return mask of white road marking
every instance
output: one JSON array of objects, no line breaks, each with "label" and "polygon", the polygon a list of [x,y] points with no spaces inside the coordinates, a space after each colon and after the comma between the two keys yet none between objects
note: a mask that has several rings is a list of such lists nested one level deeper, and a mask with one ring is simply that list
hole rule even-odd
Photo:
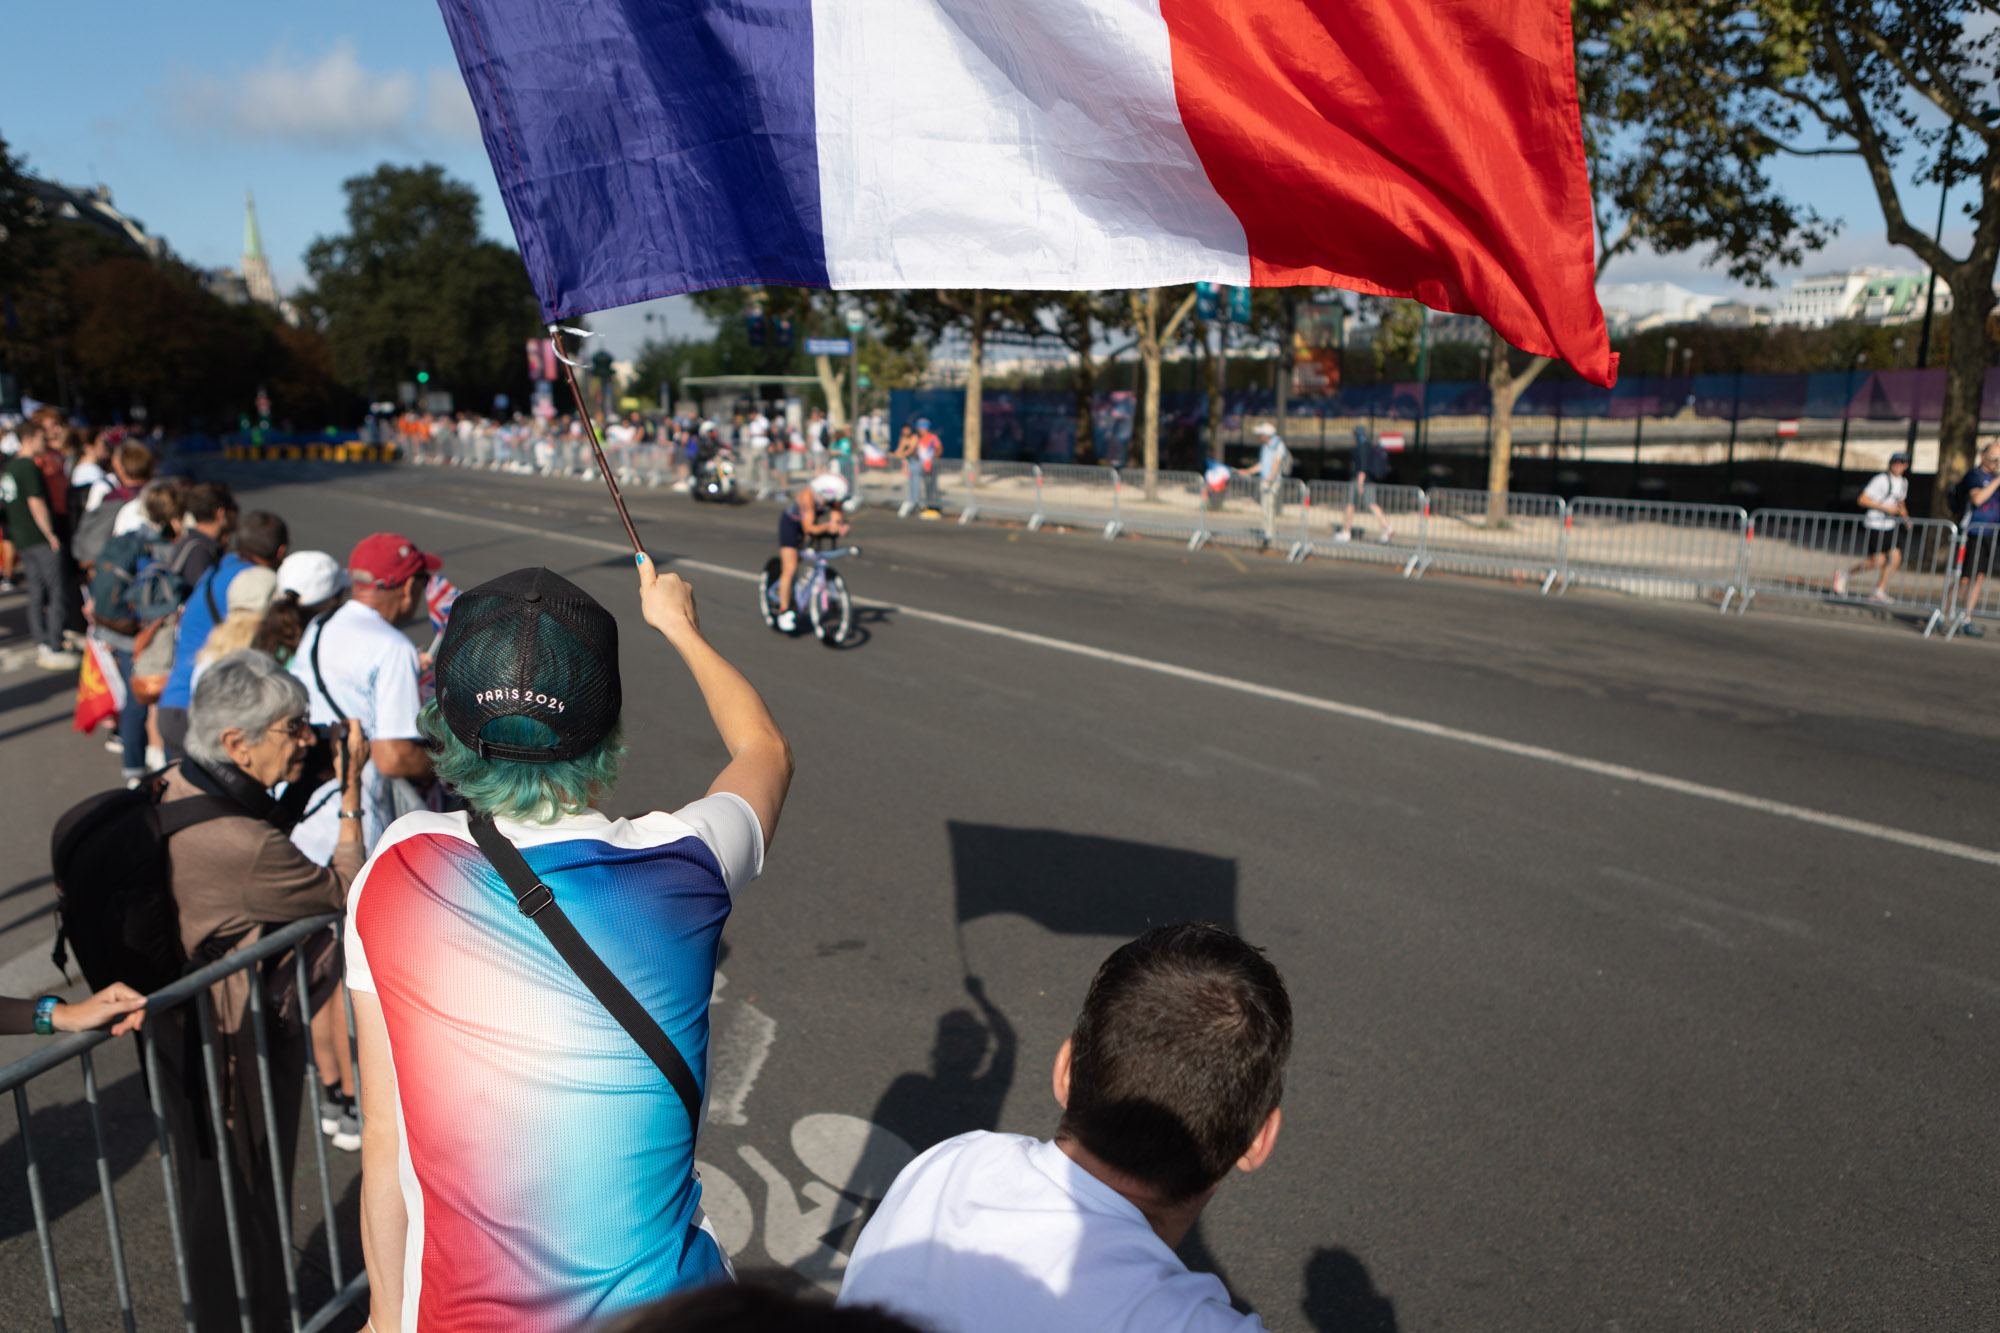
[{"label": "white road marking", "polygon": [[713,1031],[710,1060],[709,1120],[717,1123],[740,1126],[749,1124],[744,1107],[766,1061],[777,1032],[775,1021],[747,1001],[719,1006],[712,1020]]},{"label": "white road marking", "polygon": [[[1538,762],[1944,856],[2000,867],[2000,851],[1984,848],[1618,764],[1262,684],[1154,659],[928,610],[856,598],[856,606],[885,610],[915,619],[1135,669],[1276,702]],[[387,507],[620,552],[629,551],[628,545],[393,501],[370,500]],[[677,557],[672,565],[754,582],[757,574]]]}]

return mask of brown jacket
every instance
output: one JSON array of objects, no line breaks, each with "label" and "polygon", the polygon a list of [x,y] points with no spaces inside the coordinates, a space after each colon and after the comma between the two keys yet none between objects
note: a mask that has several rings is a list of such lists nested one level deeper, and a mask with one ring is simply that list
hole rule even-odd
[{"label": "brown jacket", "polygon": [[[339,843],[329,866],[313,864],[276,827],[247,814],[210,820],[175,834],[170,845],[173,893],[177,905],[183,946],[191,957],[212,936],[228,944],[229,953],[254,943],[266,932],[300,918],[344,908],[347,889],[365,862],[360,845]],[[247,1022],[248,980],[241,972],[211,988],[219,1028],[234,1033]],[[295,973],[288,954],[263,966],[270,983],[266,995],[280,1022],[297,1023]],[[325,944],[307,948],[310,980],[316,992],[334,976],[330,931]],[[203,794],[174,769],[168,773],[164,802]]]}]

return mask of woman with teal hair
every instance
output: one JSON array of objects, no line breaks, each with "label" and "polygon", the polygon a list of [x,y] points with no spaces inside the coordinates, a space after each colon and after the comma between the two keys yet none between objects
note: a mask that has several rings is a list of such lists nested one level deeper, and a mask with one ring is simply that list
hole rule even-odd
[{"label": "woman with teal hair", "polygon": [[[692,589],[639,556],[641,613],[691,672],[730,760],[702,797],[676,810],[614,819],[598,808],[617,783],[624,748],[617,620],[585,591],[546,569],[518,570],[460,595],[436,655],[437,698],[420,716],[439,774],[471,808],[454,814],[413,813],[391,826],[349,898],[347,964],[359,1035],[364,1113],[362,1215],[374,1328],[381,1332],[463,1323],[554,1333],[730,1274],[701,1208],[692,1155],[705,1104],[709,1007],[720,931],[740,891],[758,875],[793,772],[789,746],[755,689],[701,635]],[[614,983],[581,980],[557,926],[570,929]],[[520,863],[512,882],[494,866]]]}]

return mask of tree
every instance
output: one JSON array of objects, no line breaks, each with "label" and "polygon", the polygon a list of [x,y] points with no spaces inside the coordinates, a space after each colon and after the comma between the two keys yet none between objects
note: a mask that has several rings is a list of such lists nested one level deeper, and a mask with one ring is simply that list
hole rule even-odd
[{"label": "tree", "polygon": [[1042,293],[969,289],[878,293],[874,305],[876,324],[883,329],[883,341],[893,350],[903,350],[922,340],[934,344],[952,333],[962,333],[969,341],[962,454],[968,469],[976,469],[981,459],[983,412],[982,399],[985,343],[988,336],[999,331],[1042,332],[1038,311],[1045,297]]},{"label": "tree", "polygon": [[1122,324],[1124,311],[1113,303],[1113,294],[1094,291],[1071,291],[1046,294],[1054,333],[1061,339],[1075,358],[1073,377],[1074,409],[1073,460],[1080,465],[1097,463],[1094,436],[1094,398],[1096,377],[1095,344],[1103,326]]},{"label": "tree", "polygon": [[300,299],[324,333],[335,371],[350,389],[375,393],[427,369],[433,384],[453,392],[461,402],[484,407],[496,393],[524,402],[530,394],[523,345],[543,332],[533,292],[517,252],[480,236],[478,197],[471,187],[447,177],[438,165],[408,168],[384,164],[370,174],[346,180],[348,231],[314,240],[304,256],[312,287]]},{"label": "tree", "polygon": [[[1172,339],[1194,307],[1197,295],[1191,286],[1179,288],[1151,288],[1130,290],[1127,297],[1137,348],[1144,372],[1135,437],[1142,448],[1146,500],[1156,500],[1160,447],[1160,387],[1163,347]],[[1162,323],[1161,307],[1174,301],[1171,312]]]},{"label": "tree", "polygon": [[[1594,104],[1624,145],[1625,171],[1611,173],[1614,202],[1635,183],[1652,187],[1651,208],[1638,226],[1654,244],[1711,244],[1742,280],[1763,280],[1765,263],[1791,259],[1825,239],[1826,223],[1782,199],[1762,170],[1774,155],[1856,159],[1864,168],[1891,242],[1913,251],[1952,291],[1947,383],[1932,511],[1941,513],[1949,486],[1970,464],[1978,427],[1996,263],[2000,263],[2000,104],[1994,99],[2000,35],[1987,0],[1661,0],[1629,7],[1612,0],[1576,0],[1587,114]],[[1912,167],[1919,184],[1968,181],[1977,191],[1971,242],[1957,257],[1908,218],[1896,177],[1898,167]]]},{"label": "tree", "polygon": [[[1794,264],[1826,243],[1831,228],[1815,211],[1788,202],[1769,178],[1768,163],[1779,147],[1761,128],[1745,119],[1715,115],[1697,75],[1687,86],[1663,87],[1658,72],[1674,60],[1655,51],[1696,37],[1687,24],[1729,26],[1743,10],[1711,0],[1675,0],[1634,8],[1616,0],[1573,0],[1579,98],[1598,246],[1595,270],[1600,277],[1611,261],[1643,244],[1662,254],[1709,246],[1709,263],[1723,263],[1732,276],[1751,285],[1770,286],[1769,265]],[[1511,345],[1493,331],[1488,379],[1492,420],[1488,486],[1495,515],[1505,512],[1503,496],[1510,486],[1513,409],[1519,398],[1549,364],[1549,357],[1532,356],[1516,370]]]}]

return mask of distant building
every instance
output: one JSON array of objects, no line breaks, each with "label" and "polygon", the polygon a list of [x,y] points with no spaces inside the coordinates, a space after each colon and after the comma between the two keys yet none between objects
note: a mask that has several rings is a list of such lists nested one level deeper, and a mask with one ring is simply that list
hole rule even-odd
[{"label": "distant building", "polygon": [[148,235],[143,224],[116,209],[107,186],[77,187],[26,175],[26,184],[45,216],[82,223],[125,242],[156,261],[165,257],[167,250],[164,239]]},{"label": "distant building", "polygon": [[250,300],[248,287],[243,276],[234,269],[226,268],[202,271],[203,284],[208,292],[228,305],[242,305]]},{"label": "distant building", "polygon": [[246,188],[245,197],[244,243],[242,261],[242,277],[250,299],[266,306],[278,308],[279,299],[266,257],[263,252],[253,197]]},{"label": "distant building", "polygon": [[1702,319],[1708,310],[1723,301],[1722,297],[1696,293],[1672,283],[1662,282],[1600,285],[1595,291],[1613,337],[1671,324],[1689,323]]},{"label": "distant building", "polygon": [[1774,317],[1775,324],[1816,328],[1860,317],[1858,306],[1863,292],[1873,284],[1911,276],[1891,269],[1876,267],[1864,267],[1845,271],[1803,276],[1795,280],[1781,301]]},{"label": "distant building", "polygon": [[1740,329],[1772,324],[1774,312],[1771,307],[1764,305],[1752,305],[1743,301],[1729,300],[1712,305],[1703,317],[1702,322],[1712,327]]},{"label": "distant building", "polygon": [[1924,311],[1927,281],[1936,282],[1935,315],[1942,316],[1951,310],[1951,290],[1942,282],[1924,275],[1899,274],[1870,280],[1857,295],[1852,317],[1872,324],[1901,324],[1921,319]]}]

